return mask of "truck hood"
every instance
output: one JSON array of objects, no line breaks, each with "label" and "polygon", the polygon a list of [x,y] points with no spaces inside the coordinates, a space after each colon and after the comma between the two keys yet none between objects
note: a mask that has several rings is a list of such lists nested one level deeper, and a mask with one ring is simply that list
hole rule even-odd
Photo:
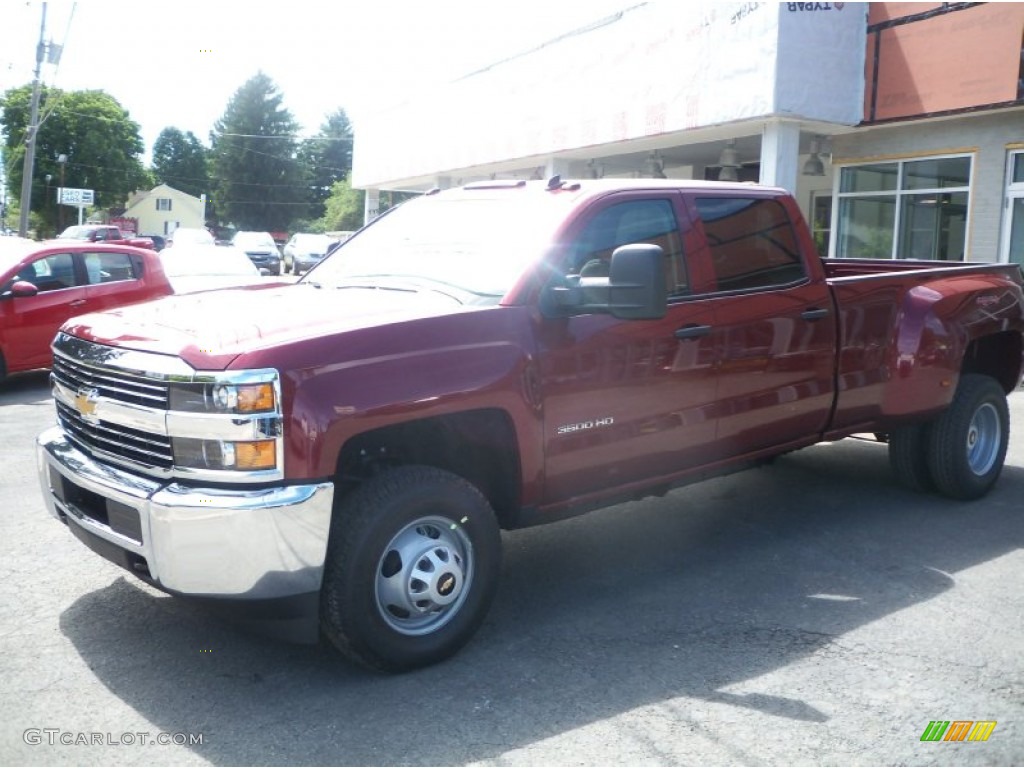
[{"label": "truck hood", "polygon": [[224,368],[241,353],[299,340],[362,328],[441,315],[473,309],[440,292],[374,288],[321,289],[310,283],[245,287],[169,297],[112,310],[78,316],[66,322],[62,330],[77,337],[109,346],[179,356],[197,369],[215,370]]}]

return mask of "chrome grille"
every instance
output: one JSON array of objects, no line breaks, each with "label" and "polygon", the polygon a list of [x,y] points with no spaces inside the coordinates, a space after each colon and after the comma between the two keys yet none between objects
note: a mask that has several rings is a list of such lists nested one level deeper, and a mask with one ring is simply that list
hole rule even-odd
[{"label": "chrome grille", "polygon": [[57,401],[58,420],[68,437],[89,453],[101,453],[118,457],[136,464],[164,469],[171,469],[173,462],[171,442],[168,437],[144,432],[124,426],[111,424],[102,421],[91,423],[84,421],[78,412]]},{"label": "chrome grille", "polygon": [[[88,392],[94,401],[99,399],[150,413],[165,414],[169,407],[169,376],[160,372],[149,372],[151,364],[160,364],[153,355],[142,356],[79,339],[60,332],[54,342],[54,359],[52,374],[55,392],[59,388],[70,394]],[[140,429],[138,424],[126,424],[84,416],[75,405],[55,397],[58,422],[69,438],[83,451],[153,474],[166,474],[173,469],[173,451],[170,437],[163,433]],[[157,422],[163,424],[162,416]]]},{"label": "chrome grille", "polygon": [[116,369],[88,365],[57,354],[54,358],[53,375],[55,379],[72,391],[77,391],[84,387],[97,389],[100,395],[123,402],[166,411],[169,405],[168,388],[165,382]]},{"label": "chrome grille", "polygon": [[[250,413],[198,410],[190,397],[198,393],[206,398],[209,388],[224,385],[230,387],[256,383],[272,385],[275,407],[281,402],[279,371],[270,368],[216,371],[197,370],[179,356],[101,344],[60,332],[53,341],[54,363],[51,376],[58,421],[68,440],[89,456],[153,478],[240,484],[276,480],[283,478],[283,441],[280,409]],[[276,455],[273,468],[251,470],[234,468],[233,452],[221,453],[222,444],[270,440],[274,440]]]}]

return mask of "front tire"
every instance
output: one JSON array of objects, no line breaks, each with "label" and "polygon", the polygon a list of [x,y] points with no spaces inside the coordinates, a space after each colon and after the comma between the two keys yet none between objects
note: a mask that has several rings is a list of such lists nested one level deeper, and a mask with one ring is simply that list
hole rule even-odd
[{"label": "front tire", "polygon": [[387,470],[362,484],[338,503],[333,516],[321,594],[321,624],[324,634],[345,655],[364,666],[383,671],[405,671],[436,663],[456,653],[473,635],[487,614],[497,586],[501,552],[500,532],[491,505],[474,486],[454,474],[430,467],[410,466]]},{"label": "front tire", "polygon": [[932,422],[929,441],[928,460],[929,469],[937,491],[949,497],[962,500],[972,500],[984,496],[997,480],[1003,466],[1009,438],[1009,413],[1004,389],[992,377],[976,374],[962,376],[953,400],[949,408]]}]

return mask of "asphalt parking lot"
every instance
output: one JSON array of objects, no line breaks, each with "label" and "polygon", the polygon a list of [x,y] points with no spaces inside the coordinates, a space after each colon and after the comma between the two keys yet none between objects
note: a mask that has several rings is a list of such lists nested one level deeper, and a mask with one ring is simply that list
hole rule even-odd
[{"label": "asphalt parking lot", "polygon": [[[352,667],[325,647],[291,646],[255,636],[145,586],[90,553],[44,510],[35,474],[33,438],[54,420],[45,374],[31,374],[0,386],[0,763],[36,765],[259,764],[406,765],[1012,765],[1024,762],[1024,395],[1010,397],[1015,433],[1002,479],[988,498],[970,505],[912,493],[894,483],[883,446],[853,439],[781,457],[771,466],[553,525],[504,535],[505,559],[499,597],[481,632],[461,654],[445,664],[403,676],[378,676]],[[996,721],[987,742],[922,742],[922,733],[934,721]]]}]

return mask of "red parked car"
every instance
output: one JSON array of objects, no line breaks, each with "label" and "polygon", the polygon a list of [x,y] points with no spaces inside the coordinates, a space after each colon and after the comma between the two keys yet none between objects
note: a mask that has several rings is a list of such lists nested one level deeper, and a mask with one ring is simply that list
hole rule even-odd
[{"label": "red parked car", "polygon": [[51,366],[52,356],[50,345],[60,325],[72,316],[121,306],[171,294],[172,290],[156,251],[128,246],[66,240],[39,243],[19,238],[0,238],[0,381],[8,374]]}]

